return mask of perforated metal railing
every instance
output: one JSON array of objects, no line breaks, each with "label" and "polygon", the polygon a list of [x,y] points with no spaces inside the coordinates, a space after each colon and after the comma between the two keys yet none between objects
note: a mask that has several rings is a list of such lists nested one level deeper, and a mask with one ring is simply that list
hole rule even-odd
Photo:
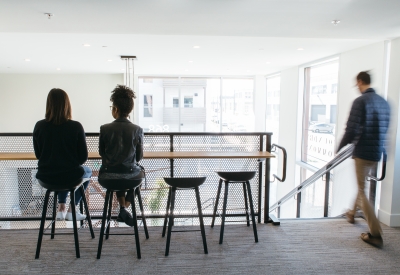
[{"label": "perforated metal railing", "polygon": [[[251,182],[254,205],[259,222],[261,220],[262,202],[262,188],[265,178],[269,178],[269,169],[264,169],[259,159],[174,159],[172,167],[170,159],[142,159],[141,164],[146,168],[146,180],[143,184],[141,190],[145,213],[149,225],[161,225],[166,209],[168,189],[162,177],[191,177],[206,176],[207,180],[200,188],[200,193],[205,224],[210,224],[219,180],[215,171],[259,171]],[[38,228],[42,209],[45,191],[36,180],[37,160],[0,160],[0,228],[7,229]],[[200,151],[233,152],[270,151],[270,140],[271,133],[145,133],[144,142],[144,151]],[[90,184],[86,192],[90,211],[95,226],[99,226],[104,204],[105,190],[97,183],[97,176],[101,163],[101,159],[91,159],[84,164],[93,170]],[[176,222],[189,225],[198,224],[197,209],[194,191],[178,190],[174,214],[181,216]],[[0,133],[0,152],[33,152],[32,133]],[[244,215],[244,198],[242,184],[234,184],[229,188],[228,207],[228,214]],[[98,133],[87,133],[88,152],[98,152]],[[113,215],[117,215],[119,210],[117,202],[114,198]],[[65,222],[57,222],[58,227],[71,227]],[[51,214],[52,197],[48,209],[48,218]],[[222,199],[219,206],[222,207]]]}]

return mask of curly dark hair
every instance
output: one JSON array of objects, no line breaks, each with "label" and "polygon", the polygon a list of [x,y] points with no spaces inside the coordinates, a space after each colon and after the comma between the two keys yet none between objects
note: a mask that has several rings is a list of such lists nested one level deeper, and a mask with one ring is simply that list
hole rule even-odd
[{"label": "curly dark hair", "polygon": [[113,104],[118,110],[119,114],[119,116],[124,117],[128,117],[128,115],[132,112],[134,105],[134,101],[132,100],[136,98],[136,95],[134,91],[130,88],[126,86],[122,85],[117,85],[115,89],[111,92],[112,94],[110,98],[110,100]]}]

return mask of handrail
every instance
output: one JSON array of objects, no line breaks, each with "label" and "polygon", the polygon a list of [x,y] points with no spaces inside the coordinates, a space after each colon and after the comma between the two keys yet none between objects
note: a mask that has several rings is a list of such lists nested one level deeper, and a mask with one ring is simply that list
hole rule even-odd
[{"label": "handrail", "polygon": [[269,212],[271,212],[277,208],[282,204],[293,197],[295,195],[300,192],[305,187],[313,183],[325,174],[333,169],[345,160],[351,156],[353,152],[354,146],[355,145],[351,144],[338,154],[329,162],[324,166],[321,168],[310,177],[303,182],[285,195],[279,200],[269,208]]},{"label": "handrail", "polygon": [[382,177],[378,178],[370,174],[366,177],[369,178],[375,181],[381,181],[385,178],[386,172],[386,161],[387,157],[386,152],[383,152],[383,156],[382,169],[381,176]]},{"label": "handrail", "polygon": [[283,182],[285,181],[286,177],[287,158],[287,154],[286,149],[276,144],[272,144],[272,146],[271,153],[274,148],[275,147],[281,149],[283,153],[283,174],[282,178],[279,177],[275,174],[273,174],[273,177],[277,179],[278,181]]}]

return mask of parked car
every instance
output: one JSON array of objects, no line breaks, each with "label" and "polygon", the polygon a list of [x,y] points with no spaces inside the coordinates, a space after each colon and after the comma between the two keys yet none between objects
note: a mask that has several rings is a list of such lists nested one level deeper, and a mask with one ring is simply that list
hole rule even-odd
[{"label": "parked car", "polygon": [[324,123],[319,123],[321,124],[317,124],[311,125],[309,126],[309,130],[314,132],[317,133],[322,132],[333,133],[334,127],[334,125],[332,125]]}]

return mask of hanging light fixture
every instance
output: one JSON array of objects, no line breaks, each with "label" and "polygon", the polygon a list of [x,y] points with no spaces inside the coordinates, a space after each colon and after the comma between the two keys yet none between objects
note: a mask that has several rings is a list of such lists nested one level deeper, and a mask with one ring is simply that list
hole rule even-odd
[{"label": "hanging light fixture", "polygon": [[134,89],[134,61],[136,58],[136,56],[121,56],[121,60],[124,60],[125,62],[125,86],[130,87],[133,91]]}]

